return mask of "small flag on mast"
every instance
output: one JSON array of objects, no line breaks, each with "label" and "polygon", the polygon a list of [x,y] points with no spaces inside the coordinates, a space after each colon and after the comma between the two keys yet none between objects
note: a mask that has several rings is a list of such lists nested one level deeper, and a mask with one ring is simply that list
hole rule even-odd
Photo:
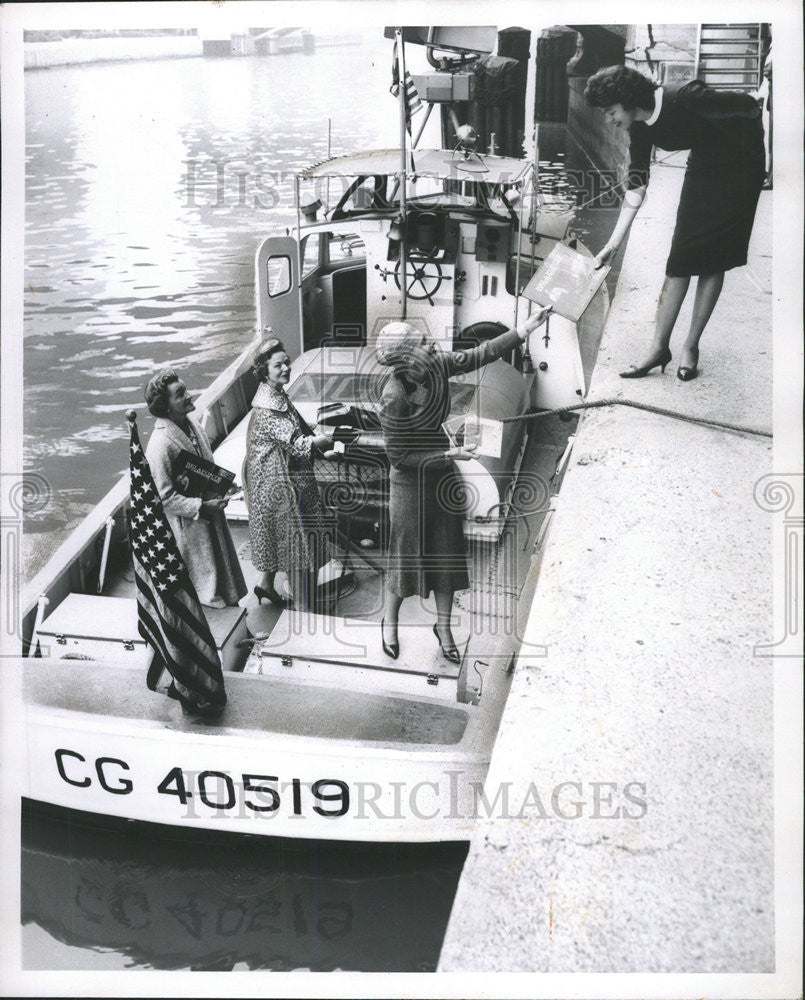
[{"label": "small flag on mast", "polygon": [[156,653],[147,680],[148,687],[154,691],[159,677],[166,668],[172,679],[167,693],[180,701],[187,711],[211,715],[218,715],[226,703],[221,661],[213,637],[165,514],[140,442],[134,411],[127,414],[130,425],[130,508],[129,532],[137,591],[138,632]]},{"label": "small flag on mast", "polygon": [[[410,73],[406,68],[404,76],[406,126],[410,136],[411,132],[411,122],[412,116],[422,109],[422,103]],[[400,90],[400,61],[398,55],[398,45],[395,40],[393,53],[392,76],[390,91],[394,97],[399,98]]]}]

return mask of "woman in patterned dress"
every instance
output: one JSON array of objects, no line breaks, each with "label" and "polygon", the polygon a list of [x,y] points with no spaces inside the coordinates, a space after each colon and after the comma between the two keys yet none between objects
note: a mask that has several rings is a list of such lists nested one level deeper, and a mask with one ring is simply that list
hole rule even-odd
[{"label": "woman in patterned dress", "polygon": [[286,395],[285,388],[290,378],[290,360],[280,339],[270,338],[258,345],[253,357],[253,370],[260,383],[252,403],[253,408],[248,431],[246,454],[246,478],[252,563],[262,574],[259,585],[254,588],[255,595],[281,605],[289,603],[276,591],[274,584],[276,572],[283,571],[291,582],[295,605],[310,610],[314,605],[318,570],[327,560],[327,535],[323,509],[313,469],[314,451],[324,454],[331,442],[327,435],[314,435]]}]

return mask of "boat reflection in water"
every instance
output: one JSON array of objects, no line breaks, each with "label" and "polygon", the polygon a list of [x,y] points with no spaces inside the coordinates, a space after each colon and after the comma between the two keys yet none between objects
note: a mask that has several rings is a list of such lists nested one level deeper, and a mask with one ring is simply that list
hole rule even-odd
[{"label": "boat reflection in water", "polygon": [[[94,952],[115,952],[125,957],[127,967],[220,971],[265,969],[272,970],[434,971],[467,845],[351,845],[257,837],[222,837],[210,834],[197,842],[166,827],[145,837],[137,824],[97,828],[37,809],[26,808],[23,814],[21,908],[23,925],[36,924],[58,941]],[[23,930],[23,967],[32,968],[33,956],[27,954]],[[96,967],[96,960],[88,953],[86,968]]]}]

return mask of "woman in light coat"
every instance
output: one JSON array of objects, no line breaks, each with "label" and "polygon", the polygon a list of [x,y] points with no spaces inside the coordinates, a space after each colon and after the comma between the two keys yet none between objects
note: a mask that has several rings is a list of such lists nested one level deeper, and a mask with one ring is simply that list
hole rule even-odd
[{"label": "woman in light coat", "polygon": [[145,397],[149,410],[157,419],[146,450],[146,456],[169,523],[201,603],[208,607],[218,608],[237,604],[247,591],[235,548],[224,515],[225,500],[218,498],[207,499],[185,495],[175,477],[176,464],[182,451],[189,451],[212,463],[213,457],[208,437],[199,424],[189,416],[196,407],[184,383],[174,369],[165,369],[154,376],[146,386]]}]

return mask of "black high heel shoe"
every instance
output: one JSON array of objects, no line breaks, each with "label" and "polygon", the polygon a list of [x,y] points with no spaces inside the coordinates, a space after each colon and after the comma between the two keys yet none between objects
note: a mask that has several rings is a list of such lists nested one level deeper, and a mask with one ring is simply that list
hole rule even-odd
[{"label": "black high heel shoe", "polygon": [[397,641],[387,644],[384,634],[384,627],[385,621],[384,617],[381,621],[381,639],[382,647],[386,655],[393,659],[397,659],[399,654],[399,642]]},{"label": "black high heel shoe", "polygon": [[667,365],[671,361],[672,357],[670,349],[666,349],[660,356],[649,364],[639,367],[635,366],[631,366],[627,371],[619,373],[621,378],[641,378],[646,376],[650,371],[659,366],[663,374]]},{"label": "black high heel shoe", "polygon": [[256,584],[253,590],[258,599],[259,604],[262,605],[262,599],[265,598],[271,603],[285,608],[289,607],[291,603],[288,599],[284,598],[272,587],[267,590]]},{"label": "black high heel shoe", "polygon": [[445,659],[452,663],[457,665],[461,663],[461,658],[458,649],[454,646],[448,649],[443,644],[438,632],[437,625],[434,623],[433,630],[439,644],[440,650]]},{"label": "black high heel shoe", "polygon": [[692,366],[687,366],[681,365],[678,367],[677,374],[678,379],[684,382],[691,381],[698,377],[698,351],[696,351],[696,359]]}]

